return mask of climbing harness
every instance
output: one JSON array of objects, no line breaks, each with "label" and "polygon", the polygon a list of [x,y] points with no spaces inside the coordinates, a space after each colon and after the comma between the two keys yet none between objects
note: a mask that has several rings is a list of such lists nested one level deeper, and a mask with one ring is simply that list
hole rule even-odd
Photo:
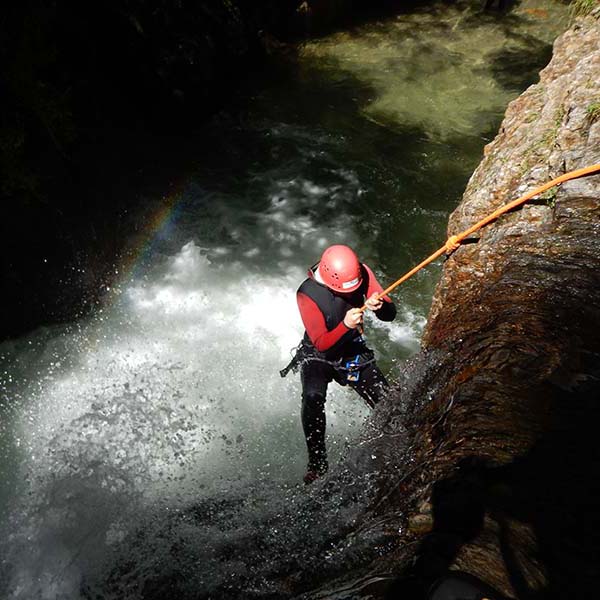
[{"label": "climbing harness", "polygon": [[291,350],[293,354],[291,359],[287,366],[280,371],[280,376],[284,379],[291,370],[295,373],[298,371],[298,367],[301,359],[300,356],[300,351],[302,344],[301,342],[299,345]]},{"label": "climbing harness", "polygon": [[[444,245],[426,259],[420,263],[384,290],[376,297],[380,299],[384,297],[419,271],[445,253],[450,254],[454,251],[459,243],[466,238],[501,215],[511,210],[538,195],[550,189],[567,181],[600,172],[600,164],[590,166],[572,171],[551,180],[545,184],[534,189],[517,199],[501,207],[493,212],[464,231],[456,235],[450,236]],[[363,313],[367,308],[365,303],[360,309]]]},{"label": "climbing harness", "polygon": [[293,353],[290,363],[283,369],[279,371],[282,378],[286,377],[290,370],[296,373],[302,364],[306,364],[312,362],[318,362],[326,364],[330,366],[344,377],[347,383],[357,383],[360,379],[360,373],[364,367],[375,362],[375,358],[371,350],[365,349],[366,352],[357,354],[353,359],[342,358],[332,361],[319,356],[316,352],[305,345],[303,341],[290,351]]},{"label": "climbing harness", "polygon": [[346,362],[344,368],[347,373],[347,382],[355,383],[359,381],[360,377],[360,371],[363,365],[361,365],[360,360],[360,353],[355,358],[351,360]]}]

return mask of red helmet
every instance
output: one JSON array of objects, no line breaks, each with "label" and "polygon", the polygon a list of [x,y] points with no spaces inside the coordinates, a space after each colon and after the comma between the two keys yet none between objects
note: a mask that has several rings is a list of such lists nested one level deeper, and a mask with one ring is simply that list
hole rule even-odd
[{"label": "red helmet", "polygon": [[344,245],[333,245],[326,249],[323,254],[319,263],[318,272],[324,284],[332,290],[344,293],[349,293],[354,291],[359,288],[362,282],[360,263],[356,255],[352,249]]}]

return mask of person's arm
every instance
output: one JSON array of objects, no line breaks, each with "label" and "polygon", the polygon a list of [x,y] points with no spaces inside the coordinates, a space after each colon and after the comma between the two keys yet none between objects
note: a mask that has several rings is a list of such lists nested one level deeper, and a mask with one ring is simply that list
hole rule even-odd
[{"label": "person's arm", "polygon": [[[392,321],[396,317],[397,311],[395,306],[390,297],[386,295],[382,299],[382,307],[374,311],[377,318],[383,321]],[[372,270],[368,266],[363,264],[364,267],[368,274],[369,280],[369,284],[366,295],[367,298],[371,298],[375,294],[379,294],[384,290],[377,280]]]},{"label": "person's arm", "polygon": [[329,350],[346,336],[351,340],[354,336],[354,331],[345,325],[343,320],[332,330],[328,332],[324,316],[321,311],[313,300],[304,294],[299,292],[297,295],[297,301],[303,323],[309,338],[318,351],[323,352]]}]

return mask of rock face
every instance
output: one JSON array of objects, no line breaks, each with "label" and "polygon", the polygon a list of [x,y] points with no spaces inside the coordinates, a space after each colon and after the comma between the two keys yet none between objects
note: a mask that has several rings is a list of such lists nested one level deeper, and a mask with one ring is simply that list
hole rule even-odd
[{"label": "rock face", "polygon": [[[600,409],[600,174],[571,182],[488,225],[448,259],[435,294],[421,353],[406,371],[399,402],[376,416],[375,428],[383,432],[366,450],[381,457],[386,484],[372,509],[374,515],[387,514],[387,520],[398,532],[395,550],[375,568],[385,573],[403,571],[422,590],[448,569],[466,570],[512,598],[589,598],[595,596],[600,550],[600,515],[595,502],[600,483],[600,448],[596,440]],[[462,201],[450,219],[449,234],[460,232],[499,206],[565,172],[600,162],[600,13],[600,9],[578,22],[555,42],[553,61],[541,72],[540,81],[510,104],[497,138],[485,148],[484,159],[471,178]],[[402,419],[408,429],[408,450],[394,450],[393,440],[386,432]],[[401,579],[388,595],[402,591]]]}]

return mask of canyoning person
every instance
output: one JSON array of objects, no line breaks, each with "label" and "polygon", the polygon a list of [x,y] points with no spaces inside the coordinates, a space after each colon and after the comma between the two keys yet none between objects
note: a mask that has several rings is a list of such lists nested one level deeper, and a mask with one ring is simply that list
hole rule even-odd
[{"label": "canyoning person", "polygon": [[309,269],[307,278],[300,286],[297,292],[297,302],[305,330],[305,334],[294,359],[300,365],[302,388],[301,418],[308,451],[308,466],[304,479],[305,483],[311,483],[326,472],[328,467],[325,439],[326,428],[325,405],[328,384],[332,381],[352,387],[371,408],[380,401],[388,387],[386,379],[376,364],[372,350],[368,348],[362,335],[363,305],[383,321],[392,321],[396,315],[396,307],[389,297],[378,298],[378,294],[383,291],[372,270],[366,264],[361,264],[353,250],[346,245],[332,245],[324,251],[319,262]]}]

